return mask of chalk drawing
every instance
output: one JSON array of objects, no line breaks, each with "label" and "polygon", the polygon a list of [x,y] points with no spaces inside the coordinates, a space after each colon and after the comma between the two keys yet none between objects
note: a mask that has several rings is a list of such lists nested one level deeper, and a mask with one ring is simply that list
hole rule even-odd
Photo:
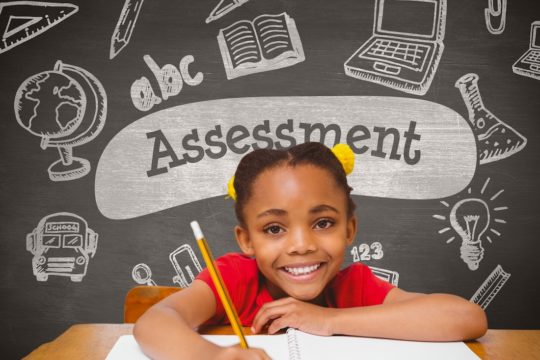
[{"label": "chalk drawing", "polygon": [[512,68],[514,73],[520,75],[526,76],[540,81],[540,21],[535,21],[531,24],[530,41],[529,49],[513,64]]},{"label": "chalk drawing", "polygon": [[479,91],[478,82],[479,78],[477,74],[470,73],[463,76],[455,82],[455,86],[459,89],[468,111],[468,118],[472,125],[478,144],[478,155],[480,164],[484,164],[500,160],[508,157],[522,150],[526,145],[527,139],[520,134],[514,129],[502,121],[490,112],[485,106]]},{"label": "chalk drawing", "polygon": [[90,258],[94,256],[97,249],[98,234],[88,227],[86,220],[76,214],[65,212],[60,212],[48,215],[41,219],[35,229],[26,236],[26,249],[33,254],[32,263],[33,272],[36,277],[37,281],[47,281],[49,276],[67,276],[74,282],[81,282],[86,274]]},{"label": "chalk drawing", "polygon": [[202,269],[197,257],[189,244],[182,245],[171,253],[170,252],[169,258],[177,274],[177,275],[173,277],[173,282],[183,288],[188,287]]},{"label": "chalk drawing", "polygon": [[382,248],[382,244],[379,242],[374,242],[370,245],[363,243],[357,246],[353,246],[351,249],[351,255],[353,255],[353,262],[365,261],[374,260],[379,260],[383,258],[384,254]]},{"label": "chalk drawing", "polygon": [[[485,9],[485,18],[486,26],[488,30],[491,34],[497,35],[502,33],[505,30],[506,16],[507,0],[488,0],[488,8]],[[493,25],[498,24],[499,25]]]},{"label": "chalk drawing", "polygon": [[423,95],[428,91],[440,61],[444,47],[443,41],[445,32],[447,5],[446,0],[377,0],[375,7],[373,33],[371,37],[345,62],[344,67],[346,75],[359,79],[372,82],[415,95]]},{"label": "chalk drawing", "polygon": [[471,301],[481,306],[485,310],[486,308],[497,294],[498,294],[511,275],[503,270],[502,265],[498,265],[491,273],[475,293],[470,300]]},{"label": "chalk drawing", "polygon": [[241,20],[225,28],[220,30],[217,38],[228,80],[249,74],[273,70],[291,66],[304,61],[305,57],[302,45],[294,19],[285,13],[275,15],[265,14],[256,17],[253,21]]},{"label": "chalk drawing", "polygon": [[0,54],[9,50],[45,32],[77,12],[78,6],[68,3],[56,3],[29,1],[14,1],[0,3],[0,33],[2,34],[0,44]]},{"label": "chalk drawing", "polygon": [[125,0],[125,2],[115,28],[111,37],[110,52],[109,58],[112,59],[125,47],[126,47],[130,40],[144,0]]},{"label": "chalk drawing", "polygon": [[493,227],[496,224],[506,224],[505,220],[499,217],[497,212],[501,211],[508,210],[508,207],[502,206],[495,207],[493,203],[504,191],[503,189],[497,191],[487,200],[486,190],[491,178],[487,178],[477,197],[472,194],[472,188],[468,188],[466,197],[455,202],[452,207],[447,201],[440,201],[444,206],[450,210],[448,216],[437,214],[432,216],[433,218],[447,222],[449,226],[442,228],[437,232],[440,234],[445,234],[449,231],[453,230],[452,236],[445,242],[450,243],[456,238],[453,234],[458,235],[461,239],[460,255],[462,259],[472,271],[477,270],[484,256],[484,249],[482,245],[482,240],[486,239],[489,243],[493,242],[491,236],[495,235],[500,238],[501,233]]},{"label": "chalk drawing", "polygon": [[399,278],[399,274],[398,272],[380,268],[371,266],[369,266],[373,274],[381,279],[386,281],[394,285],[394,286],[398,286]]},{"label": "chalk drawing", "polygon": [[220,18],[233,10],[249,1],[250,0],[220,0],[219,2],[212,11],[208,17],[205,22],[209,23]]},{"label": "chalk drawing", "polygon": [[133,267],[132,273],[132,277],[133,279],[137,284],[149,286],[156,286],[156,284],[152,279],[152,274],[151,270],[149,266],[143,263],[139,263]]},{"label": "chalk drawing", "polygon": [[73,147],[81,145],[90,141],[98,135],[104,126],[107,110],[107,100],[104,88],[94,76],[82,68],[57,61],[53,70],[36,74],[23,81],[16,93],[14,104],[15,115],[19,125],[32,134],[41,137],[41,148],[55,147],[59,150],[60,159],[49,166],[48,172],[51,181],[66,181],[81,178],[90,172],[91,166],[88,160],[73,156]]}]

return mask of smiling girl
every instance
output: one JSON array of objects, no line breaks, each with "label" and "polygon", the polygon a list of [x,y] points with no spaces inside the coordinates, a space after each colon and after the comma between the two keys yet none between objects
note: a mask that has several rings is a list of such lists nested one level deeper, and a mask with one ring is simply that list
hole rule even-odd
[{"label": "smiling girl", "polygon": [[[235,211],[239,223],[235,228],[236,239],[242,253],[225,254],[216,261],[243,326],[251,326],[253,334],[265,331],[271,334],[288,327],[319,335],[338,334],[424,341],[453,341],[477,338],[487,331],[487,322],[484,311],[477,305],[457,296],[446,294],[423,294],[404,291],[374,276],[368,266],[358,263],[341,270],[347,247],[353,243],[358,228],[346,175],[353,169],[354,155],[347,145],[337,145],[332,151],[320,143],[305,143],[286,150],[256,150],[242,159],[229,186],[229,194],[235,201]],[[149,309],[135,324],[134,335],[145,353],[156,359],[178,358],[211,359],[270,359],[262,350],[233,347],[220,347],[207,341],[194,330],[201,324],[228,324],[224,309],[207,270],[197,277],[190,287],[172,295]]]}]

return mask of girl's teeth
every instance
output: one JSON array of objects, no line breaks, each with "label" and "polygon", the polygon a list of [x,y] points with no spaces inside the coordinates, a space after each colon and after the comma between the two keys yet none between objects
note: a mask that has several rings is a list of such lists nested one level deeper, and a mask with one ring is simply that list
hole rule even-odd
[{"label": "girl's teeth", "polygon": [[285,267],[285,270],[290,273],[294,275],[304,275],[312,272],[316,270],[320,267],[320,263],[315,265],[304,267],[295,267],[293,268],[289,267]]}]

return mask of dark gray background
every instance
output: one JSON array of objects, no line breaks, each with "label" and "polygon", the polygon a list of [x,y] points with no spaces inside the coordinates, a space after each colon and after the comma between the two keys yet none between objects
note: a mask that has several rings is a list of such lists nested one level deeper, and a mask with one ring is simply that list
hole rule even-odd
[{"label": "dark gray background", "polygon": [[[110,39],[124,1],[72,2],[79,6],[79,12],[50,30],[0,55],[0,180],[0,317],[2,325],[1,352],[5,358],[20,358],[42,343],[53,339],[74,323],[118,323],[123,321],[123,299],[129,288],[136,285],[131,276],[133,265],[143,262],[152,268],[153,280],[160,285],[173,285],[174,270],[168,258],[169,253],[186,242],[197,250],[189,225],[194,216],[199,220],[216,255],[237,250],[231,230],[235,223],[231,201],[219,196],[130,220],[117,221],[106,218],[97,209],[94,196],[95,167],[106,144],[124,127],[149,113],[182,104],[213,99],[253,96],[365,95],[417,97],[379,85],[351,78],[344,74],[343,63],[372,34],[374,1],[265,1],[253,0],[213,23],[205,24],[204,20],[218,1],[145,1],[129,45],[114,60],[109,60]],[[477,271],[470,271],[459,257],[459,240],[446,245],[447,237],[436,233],[443,226],[431,215],[443,213],[443,207],[438,200],[419,201],[356,197],[359,232],[355,244],[382,242],[385,257],[366,264],[400,272],[400,287],[412,291],[454,293],[469,299],[498,263],[512,276],[487,308],[490,328],[540,328],[540,314],[537,304],[540,297],[538,252],[539,214],[538,163],[540,126],[540,81],[514,74],[510,66],[529,48],[530,23],[540,19],[539,1],[508,1],[506,29],[502,35],[491,35],[486,29],[483,12],[489,1],[450,0],[448,6],[444,53],[430,89],[423,99],[444,105],[468,118],[464,103],[454,83],[462,75],[473,72],[480,76],[479,86],[486,107],[528,139],[524,150],[506,159],[478,167],[471,185],[476,191],[490,178],[490,189],[505,189],[499,203],[509,207],[504,216],[507,223],[496,227],[503,234],[491,243],[483,242],[486,254]],[[49,181],[46,168],[59,157],[55,149],[40,150],[38,137],[33,136],[16,123],[13,107],[15,92],[26,78],[41,71],[51,70],[57,60],[82,67],[97,77],[106,89],[109,104],[105,129],[89,144],[74,148],[74,155],[89,159],[93,171],[82,179],[64,182]],[[285,11],[296,21],[306,57],[305,62],[284,69],[227,80],[216,40],[218,30],[240,19],[251,19],[263,13],[276,13]],[[82,283],[75,283],[64,277],[51,276],[47,282],[37,282],[32,272],[31,255],[26,249],[26,236],[44,216],[64,210],[82,216],[99,235],[97,252]],[[142,58],[147,53],[160,65],[177,64],[183,56],[191,54],[196,59],[189,69],[204,72],[204,81],[197,87],[185,87],[181,92],[144,113],[134,108],[129,95],[131,84],[143,75],[149,78],[158,94],[160,89]],[[345,263],[350,264],[353,257],[349,253]]]}]

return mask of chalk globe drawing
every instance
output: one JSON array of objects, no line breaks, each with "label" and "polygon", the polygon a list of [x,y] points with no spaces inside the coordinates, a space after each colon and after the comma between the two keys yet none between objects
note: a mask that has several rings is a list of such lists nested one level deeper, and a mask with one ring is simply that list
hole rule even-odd
[{"label": "chalk globe drawing", "polygon": [[22,82],[15,96],[14,107],[17,121],[23,128],[32,134],[42,138],[41,145],[42,149],[49,147],[57,147],[60,154],[60,159],[52,164],[48,170],[50,179],[54,181],[63,181],[75,179],[82,177],[90,171],[90,163],[85,159],[73,157],[71,147],[91,141],[101,130],[105,122],[107,104],[105,92],[102,86],[96,78],[84,69],[57,61],[53,70],[44,71],[31,76]]}]

